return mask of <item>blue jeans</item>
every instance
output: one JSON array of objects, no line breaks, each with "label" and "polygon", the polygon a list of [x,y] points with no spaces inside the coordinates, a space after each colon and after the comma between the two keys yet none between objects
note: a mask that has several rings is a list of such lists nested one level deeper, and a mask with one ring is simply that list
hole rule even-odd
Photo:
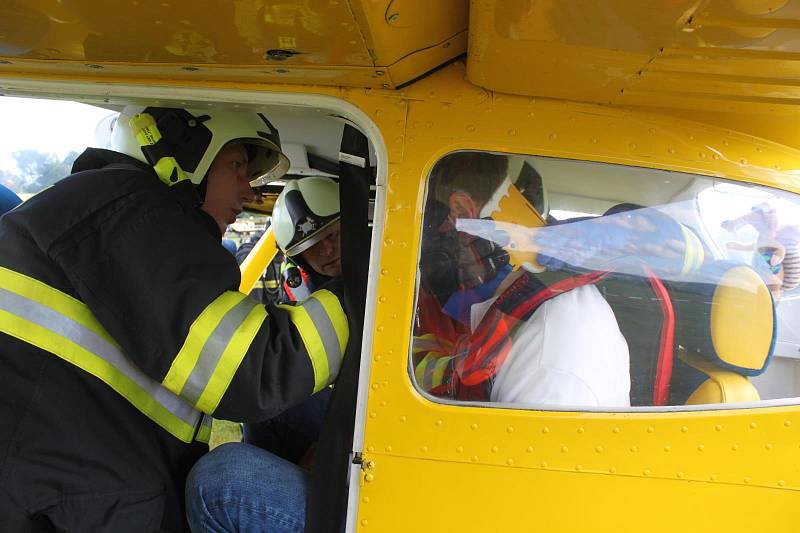
[{"label": "blue jeans", "polygon": [[239,443],[228,443],[217,448],[202,458],[193,468],[187,481],[186,492],[187,516],[192,532],[197,533],[246,532],[302,533],[304,529],[306,494],[308,475],[306,471],[291,463],[257,447]]}]

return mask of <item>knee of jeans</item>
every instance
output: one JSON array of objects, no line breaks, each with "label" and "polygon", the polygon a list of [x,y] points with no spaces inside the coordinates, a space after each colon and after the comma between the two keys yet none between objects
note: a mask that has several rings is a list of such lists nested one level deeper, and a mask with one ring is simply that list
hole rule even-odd
[{"label": "knee of jeans", "polygon": [[225,508],[234,510],[245,507],[256,509],[276,509],[285,514],[288,510],[294,510],[288,514],[295,517],[302,515],[305,504],[306,476],[300,468],[256,447],[239,443],[221,445],[199,460],[190,473],[186,485],[187,514],[191,517],[205,516],[216,513],[213,509]]},{"label": "knee of jeans", "polygon": [[201,457],[191,470],[187,479],[186,488],[187,496],[200,491],[205,488],[217,486],[216,482],[219,478],[220,471],[226,467],[240,453],[237,449],[236,443],[227,443],[218,447]]}]

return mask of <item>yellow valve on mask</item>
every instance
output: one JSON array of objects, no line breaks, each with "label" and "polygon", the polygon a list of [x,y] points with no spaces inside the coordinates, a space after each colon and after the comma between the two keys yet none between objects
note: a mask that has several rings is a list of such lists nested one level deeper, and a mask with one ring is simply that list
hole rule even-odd
[{"label": "yellow valve on mask", "polygon": [[[488,216],[497,222],[503,222],[515,225],[524,235],[515,236],[509,234],[509,244],[504,247],[509,256],[509,262],[514,270],[518,270],[522,265],[527,263],[536,270],[544,269],[536,260],[537,252],[529,249],[520,250],[515,243],[531,241],[530,236],[526,230],[528,228],[536,228],[545,226],[546,222],[519,190],[510,180],[506,181],[495,194],[495,198],[502,193],[493,210],[488,214],[483,212],[480,214]],[[501,190],[505,186],[505,191]]]}]

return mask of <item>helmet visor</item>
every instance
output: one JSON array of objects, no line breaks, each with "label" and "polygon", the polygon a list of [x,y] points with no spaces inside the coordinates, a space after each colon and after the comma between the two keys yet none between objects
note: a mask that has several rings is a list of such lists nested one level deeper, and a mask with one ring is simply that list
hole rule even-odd
[{"label": "helmet visor", "polygon": [[279,179],[284,176],[289,169],[290,165],[289,159],[283,154],[278,146],[268,140],[260,139],[239,139],[231,142],[241,142],[246,146],[248,154],[248,172],[251,187],[257,187]]}]

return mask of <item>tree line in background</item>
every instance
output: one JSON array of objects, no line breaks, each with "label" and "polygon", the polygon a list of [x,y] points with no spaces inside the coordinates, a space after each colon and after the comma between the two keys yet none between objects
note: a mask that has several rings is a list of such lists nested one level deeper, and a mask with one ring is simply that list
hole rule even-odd
[{"label": "tree line in background", "polygon": [[23,193],[36,193],[46,188],[70,174],[73,163],[79,154],[74,151],[70,152],[62,159],[51,153],[45,153],[35,150],[20,150],[12,153],[18,168],[17,173],[0,169],[0,182],[18,194]]}]

